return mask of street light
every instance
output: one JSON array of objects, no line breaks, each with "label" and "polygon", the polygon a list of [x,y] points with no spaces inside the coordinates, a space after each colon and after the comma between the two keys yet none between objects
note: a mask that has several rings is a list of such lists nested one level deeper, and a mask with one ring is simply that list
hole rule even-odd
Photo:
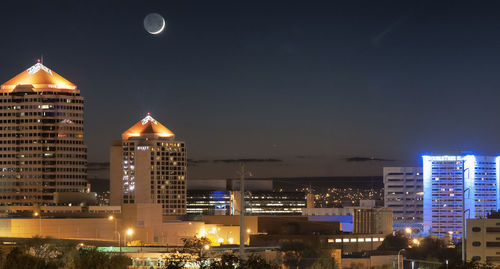
[{"label": "street light", "polygon": [[412,238],[412,229],[410,227],[406,227],[405,230],[406,233],[409,234],[409,238]]},{"label": "street light", "polygon": [[39,219],[39,235],[42,236],[42,232],[41,221],[41,214],[39,212],[35,212],[33,215],[34,217],[38,217]]},{"label": "street light", "polygon": [[118,241],[120,250],[120,254],[122,253],[121,242],[121,236],[119,232],[117,230],[117,221],[112,214],[108,218],[109,221],[114,221],[114,232],[113,236],[114,238],[115,234],[118,234]]},{"label": "street light", "polygon": [[132,241],[132,236],[134,232],[135,231],[131,228],[127,229],[126,231],[125,242],[126,240],[126,236],[130,236],[130,240]]},{"label": "street light", "polygon": [[397,260],[398,258],[398,263],[397,268],[399,269],[402,261],[403,263],[404,261],[404,256],[401,262],[400,259],[400,255],[402,251],[405,251],[405,249],[402,249],[398,251]]}]

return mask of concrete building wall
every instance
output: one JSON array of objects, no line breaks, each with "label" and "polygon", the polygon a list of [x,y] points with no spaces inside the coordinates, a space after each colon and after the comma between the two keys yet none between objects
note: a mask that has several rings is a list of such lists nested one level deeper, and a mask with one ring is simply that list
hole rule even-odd
[{"label": "concrete building wall", "polygon": [[156,193],[151,193],[152,189],[151,180],[152,182],[151,169],[151,150],[135,150],[135,188],[134,192],[135,196],[134,199],[134,203],[139,204],[150,203],[154,203],[156,199],[152,199],[152,197],[156,196]]},{"label": "concrete building wall", "polygon": [[488,262],[496,265],[500,265],[500,219],[468,219],[467,222],[466,257],[468,261],[473,260],[483,263]]},{"label": "concrete building wall", "polygon": [[105,218],[52,219],[28,218],[30,219],[0,219],[0,237],[13,237],[30,238],[36,236],[71,239],[92,239],[113,241],[114,231],[114,223]]},{"label": "concrete building wall", "polygon": [[122,151],[122,146],[121,141],[113,141],[112,145],[110,149],[110,205],[117,206],[121,205],[122,200],[123,186],[123,177],[122,158],[123,160]]},{"label": "concrete building wall", "polygon": [[375,208],[371,209],[358,209],[354,210],[353,223],[353,232],[359,234],[388,234],[393,231],[392,226],[392,222],[393,218],[392,213],[392,209],[384,208]]},{"label": "concrete building wall", "polygon": [[302,215],[305,216],[314,216],[331,215],[348,216],[352,216],[353,214],[354,208],[352,207],[348,207],[344,208],[303,208],[302,211]]},{"label": "concrete building wall", "polygon": [[393,210],[393,223],[396,229],[403,229],[406,227],[410,227],[422,229],[423,221],[423,167],[383,167],[384,193],[384,206]]}]

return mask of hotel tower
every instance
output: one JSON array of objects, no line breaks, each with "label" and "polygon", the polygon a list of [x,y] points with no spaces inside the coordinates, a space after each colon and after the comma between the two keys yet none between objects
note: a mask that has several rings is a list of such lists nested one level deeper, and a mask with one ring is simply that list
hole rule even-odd
[{"label": "hotel tower", "polygon": [[83,141],[84,101],[77,86],[42,64],[37,63],[1,85],[0,92],[0,205],[60,205],[84,201],[89,195],[86,177],[87,155],[87,149]]},{"label": "hotel tower", "polygon": [[500,177],[500,157],[492,156],[458,155],[460,156],[423,156],[423,169],[424,215],[424,230],[432,235],[443,236],[450,234],[455,238],[462,238],[463,219],[473,219],[486,218],[490,213],[500,209],[499,189]]},{"label": "hotel tower", "polygon": [[161,204],[163,215],[186,215],[186,178],[187,162],[185,142],[175,140],[175,134],[149,115],[138,122],[122,134],[122,140],[113,142],[110,153],[110,186],[111,194],[110,201],[111,205],[144,204]]}]

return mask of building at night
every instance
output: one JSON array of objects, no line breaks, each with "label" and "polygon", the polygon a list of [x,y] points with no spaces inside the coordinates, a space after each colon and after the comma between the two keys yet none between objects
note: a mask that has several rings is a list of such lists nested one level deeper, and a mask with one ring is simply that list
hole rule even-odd
[{"label": "building at night", "polygon": [[466,255],[467,261],[474,261],[482,263],[490,263],[495,266],[500,266],[500,212],[494,212],[485,218],[477,219],[467,219],[467,226]]},{"label": "building at night", "polygon": [[87,148],[84,142],[84,100],[78,87],[41,63],[37,63],[1,85],[0,92],[0,205],[57,205],[91,203],[95,198],[89,191],[87,180]]},{"label": "building at night", "polygon": [[192,215],[228,215],[230,211],[231,205],[231,197],[230,192],[226,191],[214,191],[192,190],[187,190],[187,214]]},{"label": "building at night", "polygon": [[[240,179],[209,179],[205,180],[190,180],[188,184],[187,199],[187,213],[193,215],[239,215],[241,202],[240,183]],[[245,181],[245,188],[246,192],[245,199],[245,215],[301,215],[303,209],[307,207],[306,192],[285,192],[273,191],[273,181],[269,179],[249,179]]]},{"label": "building at night", "polygon": [[[498,199],[499,183],[499,157],[464,155],[462,156],[423,156],[424,192],[424,231],[428,232],[433,235],[444,236],[450,233],[456,238],[462,238],[462,215],[465,209],[466,218],[469,219],[485,218],[490,212],[499,210],[500,200]],[[464,201],[465,207],[462,204]]]},{"label": "building at night", "polygon": [[353,234],[390,234],[393,230],[393,216],[392,209],[386,208],[362,208],[354,210],[353,221]]},{"label": "building at night", "polygon": [[393,210],[393,224],[395,230],[404,230],[407,226],[421,231],[423,228],[423,174],[422,167],[383,167],[384,193],[384,206]]},{"label": "building at night", "polygon": [[186,214],[186,192],[187,160],[185,143],[175,139],[175,134],[152,117],[148,115],[122,134],[122,140],[113,142],[110,153],[110,205],[143,204],[161,204],[163,215],[181,215]]}]

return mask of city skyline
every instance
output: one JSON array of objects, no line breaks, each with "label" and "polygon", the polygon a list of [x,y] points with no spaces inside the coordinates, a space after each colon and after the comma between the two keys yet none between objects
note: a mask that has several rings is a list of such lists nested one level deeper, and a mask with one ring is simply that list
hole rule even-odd
[{"label": "city skyline", "polygon": [[[362,4],[313,2],[305,9],[303,2],[248,3],[243,6],[229,2],[188,4],[153,1],[142,3],[124,1],[99,4],[81,3],[66,6],[53,3],[33,3],[30,9],[11,3],[7,4],[10,12],[0,18],[5,41],[1,53],[0,80],[4,82],[33,64],[42,54],[46,65],[77,84],[86,100],[85,125],[89,162],[106,162],[109,156],[108,144],[119,136],[137,117],[148,112],[164,121],[166,126],[175,130],[180,138],[189,142],[190,159],[197,165],[189,167],[194,177],[234,177],[234,163],[217,160],[255,159],[251,165],[257,177],[379,175],[383,166],[415,166],[421,163],[420,156],[425,153],[472,151],[485,155],[500,153],[500,145],[496,142],[500,127],[489,122],[490,116],[500,112],[494,102],[498,96],[496,75],[500,58],[495,44],[499,41],[496,29],[500,24],[494,11],[499,5],[495,3],[471,3],[391,2]],[[152,37],[141,27],[144,16],[153,11],[163,15],[168,23],[166,32]]]}]

